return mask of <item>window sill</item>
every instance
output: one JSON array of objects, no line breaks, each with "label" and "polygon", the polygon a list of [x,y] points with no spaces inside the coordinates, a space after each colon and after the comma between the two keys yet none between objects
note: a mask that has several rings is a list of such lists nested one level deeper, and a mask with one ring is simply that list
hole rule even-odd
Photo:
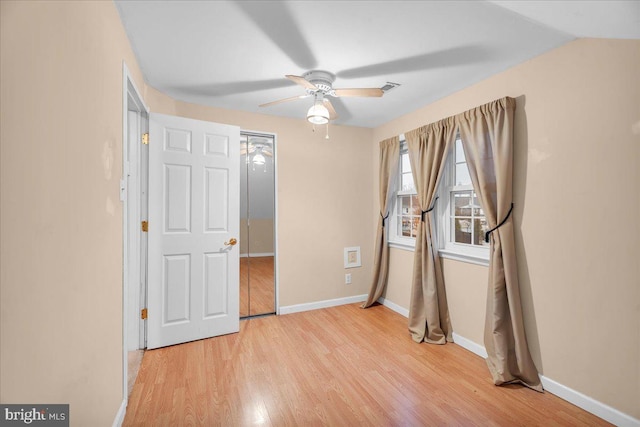
[{"label": "window sill", "polygon": [[389,241],[388,244],[389,247],[408,251],[414,252],[415,248],[415,242],[409,242],[393,241]]},{"label": "window sill", "polygon": [[444,249],[440,249],[439,254],[442,258],[449,259],[479,265],[485,266],[489,266],[489,258],[481,256],[462,253]]},{"label": "window sill", "polygon": [[[461,253],[461,252],[448,249],[439,249],[439,255],[443,258],[484,266],[489,266],[489,258],[481,255]],[[415,242],[409,241],[399,241],[396,240],[392,241],[388,241],[388,247],[413,252],[415,251]]]}]

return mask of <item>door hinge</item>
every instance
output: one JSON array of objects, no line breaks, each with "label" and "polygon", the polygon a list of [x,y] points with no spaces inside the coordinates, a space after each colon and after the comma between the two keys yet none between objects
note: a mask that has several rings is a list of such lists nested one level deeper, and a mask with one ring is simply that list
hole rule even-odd
[{"label": "door hinge", "polygon": [[147,145],[149,144],[149,133],[144,133],[142,136],[142,144]]},{"label": "door hinge", "polygon": [[141,310],[141,319],[147,319],[148,313],[147,308],[145,308]]},{"label": "door hinge", "polygon": [[141,224],[141,228],[143,232],[148,232],[148,221],[142,221]]}]

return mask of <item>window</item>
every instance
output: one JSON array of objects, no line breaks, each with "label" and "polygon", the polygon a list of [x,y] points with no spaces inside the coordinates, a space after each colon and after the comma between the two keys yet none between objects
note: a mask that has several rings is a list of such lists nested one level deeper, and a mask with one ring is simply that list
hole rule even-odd
[{"label": "window", "polygon": [[[448,158],[438,190],[438,199],[436,203],[436,236],[440,249],[440,256],[488,266],[489,256],[489,244],[484,242],[484,235],[489,228],[482,208],[472,185],[460,137],[458,136]],[[412,174],[406,142],[401,134],[399,169],[397,180],[397,189],[394,195],[387,230],[390,247],[414,250],[417,230],[421,217],[421,211],[418,205],[417,196]]]},{"label": "window", "polygon": [[397,189],[395,193],[390,211],[388,226],[388,239],[391,246],[410,249],[414,248],[418,225],[421,217],[421,211],[418,204],[417,195],[413,179],[409,157],[406,142],[401,135],[400,149],[399,170],[397,180]]},{"label": "window", "polygon": [[439,227],[440,253],[443,257],[450,258],[487,265],[489,257],[489,244],[484,241],[485,232],[489,229],[484,212],[472,185],[460,137],[458,136],[452,151],[449,155],[442,182],[438,192],[441,203],[439,207]]}]

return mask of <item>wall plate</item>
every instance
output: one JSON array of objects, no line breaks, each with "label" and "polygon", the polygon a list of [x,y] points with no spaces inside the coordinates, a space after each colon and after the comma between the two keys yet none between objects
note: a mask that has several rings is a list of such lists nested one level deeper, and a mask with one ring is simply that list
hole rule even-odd
[{"label": "wall plate", "polygon": [[350,268],[361,267],[361,262],[360,247],[348,247],[344,249],[344,268]]}]

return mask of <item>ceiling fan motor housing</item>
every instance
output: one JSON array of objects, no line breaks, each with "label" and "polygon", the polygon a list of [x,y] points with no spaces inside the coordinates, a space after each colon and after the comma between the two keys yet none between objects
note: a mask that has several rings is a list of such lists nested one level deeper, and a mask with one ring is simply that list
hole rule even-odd
[{"label": "ceiling fan motor housing", "polygon": [[[329,72],[321,70],[313,70],[303,74],[302,77],[306,80],[313,84],[324,94],[329,94],[333,91],[332,84],[335,79],[335,75]],[[307,93],[312,94],[319,92],[312,89],[307,89]]]}]

